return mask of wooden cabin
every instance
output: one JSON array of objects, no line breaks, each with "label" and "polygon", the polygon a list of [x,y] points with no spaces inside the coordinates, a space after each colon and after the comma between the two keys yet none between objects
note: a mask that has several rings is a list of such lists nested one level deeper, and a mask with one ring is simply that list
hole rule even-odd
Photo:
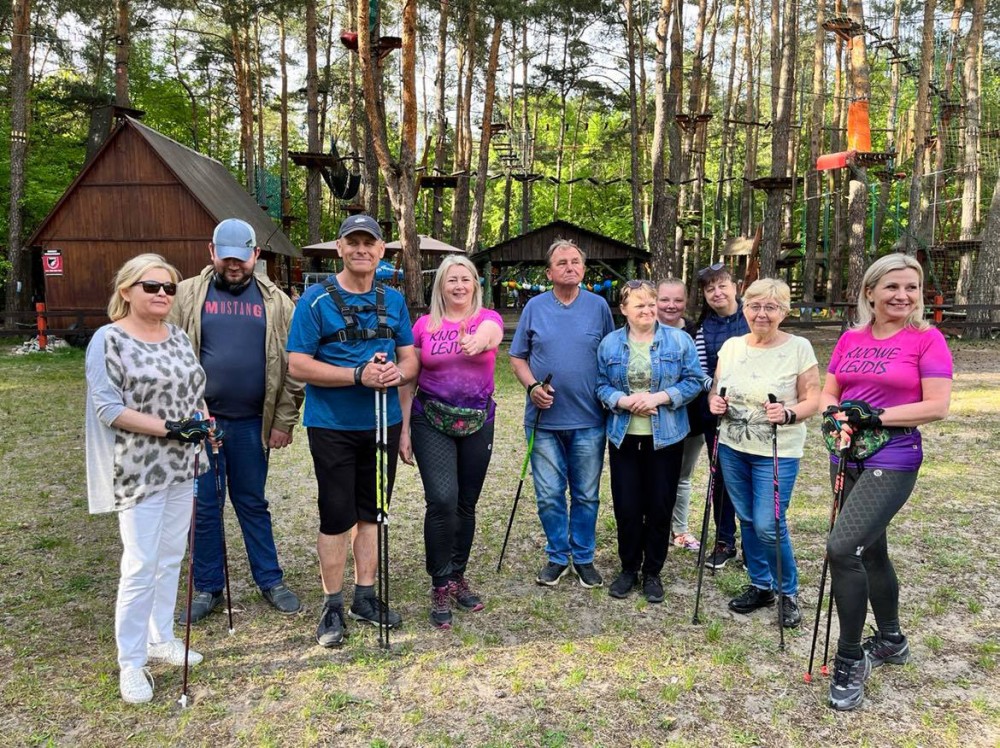
[{"label": "wooden cabin", "polygon": [[303,256],[223,164],[176,142],[129,117],[122,118],[95,155],[91,158],[29,240],[34,265],[44,278],[44,299],[53,327],[66,327],[75,316],[78,326],[92,328],[103,323],[113,275],[127,259],[145,251],[161,254],[187,278],[199,272],[209,261],[208,245],[217,222],[229,218],[241,218],[254,227],[269,276],[286,287],[292,259]]}]

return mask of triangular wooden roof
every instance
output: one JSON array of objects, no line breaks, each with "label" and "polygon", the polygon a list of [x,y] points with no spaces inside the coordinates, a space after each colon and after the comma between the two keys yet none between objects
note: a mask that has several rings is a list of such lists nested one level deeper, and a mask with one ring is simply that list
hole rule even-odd
[{"label": "triangular wooden roof", "polygon": [[496,265],[510,265],[520,263],[545,265],[546,252],[550,244],[557,239],[563,239],[576,243],[586,253],[587,259],[609,263],[618,263],[631,259],[637,262],[649,261],[649,253],[629,244],[562,220],[557,220],[473,254],[470,258],[474,263],[481,264],[488,261]]},{"label": "triangular wooden roof", "polygon": [[239,218],[248,222],[255,230],[259,244],[263,250],[282,256],[301,257],[302,253],[297,249],[222,163],[181,144],[129,117],[124,117],[121,123],[107,139],[91,160],[87,163],[31,237],[27,246],[35,245],[49,223],[85,176],[101,159],[125,129],[132,129],[151,147],[163,164],[216,222],[229,218]]}]

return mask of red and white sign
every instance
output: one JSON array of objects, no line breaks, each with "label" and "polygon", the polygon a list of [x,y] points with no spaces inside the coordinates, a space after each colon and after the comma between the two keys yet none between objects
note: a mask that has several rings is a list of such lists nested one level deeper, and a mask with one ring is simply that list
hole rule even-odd
[{"label": "red and white sign", "polygon": [[43,252],[42,257],[43,268],[45,276],[61,276],[63,273],[63,258],[60,249],[48,249]]}]

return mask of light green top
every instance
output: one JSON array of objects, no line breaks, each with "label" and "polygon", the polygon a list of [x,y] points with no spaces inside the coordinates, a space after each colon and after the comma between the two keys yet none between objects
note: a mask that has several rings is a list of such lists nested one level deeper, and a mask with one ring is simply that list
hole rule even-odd
[{"label": "light green top", "polygon": [[[639,342],[629,339],[629,365],[627,375],[630,394],[649,392],[651,384],[651,369],[650,350],[651,342]],[[626,434],[640,436],[652,436],[652,431],[651,417],[632,414]]]}]

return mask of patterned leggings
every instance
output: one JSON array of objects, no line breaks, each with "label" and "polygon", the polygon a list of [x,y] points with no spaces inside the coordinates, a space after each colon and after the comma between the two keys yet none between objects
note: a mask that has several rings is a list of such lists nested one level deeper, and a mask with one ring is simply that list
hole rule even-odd
[{"label": "patterned leggings", "polygon": [[[869,600],[879,629],[883,633],[899,633],[898,606],[899,590],[897,576],[888,555],[886,530],[891,520],[907,501],[915,485],[918,472],[871,468],[860,470],[848,466],[845,476],[845,499],[827,543],[827,552],[831,569],[832,591],[836,604],[840,627],[838,655],[854,659],[862,658],[861,642]],[[835,482],[837,467],[831,464],[831,481]]]}]

